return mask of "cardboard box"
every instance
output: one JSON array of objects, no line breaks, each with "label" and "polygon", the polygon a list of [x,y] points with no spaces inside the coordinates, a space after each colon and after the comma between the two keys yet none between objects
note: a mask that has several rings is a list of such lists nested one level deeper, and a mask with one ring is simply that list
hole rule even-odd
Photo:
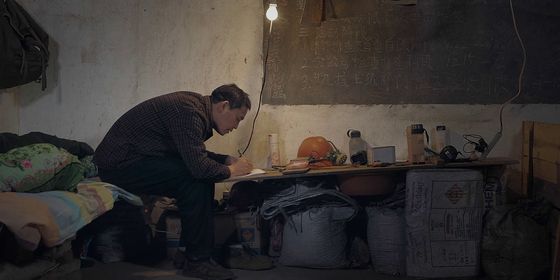
[{"label": "cardboard box", "polygon": [[179,243],[181,231],[181,222],[179,216],[177,212],[177,215],[169,215],[165,216],[166,234],[167,257],[170,259],[174,258],[176,252],[179,247]]},{"label": "cardboard box", "polygon": [[258,212],[245,212],[239,213],[234,215],[234,221],[236,226],[236,230],[239,242],[247,245],[259,253],[261,253],[261,247],[262,249],[261,240],[261,234],[259,224],[259,217]]}]

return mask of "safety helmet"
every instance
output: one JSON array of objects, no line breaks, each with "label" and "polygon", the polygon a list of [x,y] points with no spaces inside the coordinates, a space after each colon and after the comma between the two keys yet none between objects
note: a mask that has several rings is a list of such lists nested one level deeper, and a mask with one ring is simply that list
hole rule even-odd
[{"label": "safety helmet", "polygon": [[338,165],[343,164],[346,160],[346,156],[340,153],[338,149],[329,141],[325,138],[321,136],[312,136],[304,139],[300,145],[298,150],[297,157],[301,158],[305,158],[309,160],[310,166],[315,167],[326,167],[334,165],[332,164]]}]

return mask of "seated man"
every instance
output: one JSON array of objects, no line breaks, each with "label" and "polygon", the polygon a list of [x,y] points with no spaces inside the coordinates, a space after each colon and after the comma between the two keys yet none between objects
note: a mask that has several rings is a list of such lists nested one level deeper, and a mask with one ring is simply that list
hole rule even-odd
[{"label": "seated man", "polygon": [[177,268],[183,268],[183,275],[205,279],[232,279],[236,276],[230,271],[218,265],[211,258],[214,242],[213,216],[214,182],[233,176],[248,174],[254,168],[248,160],[207,151],[204,142],[212,136],[214,130],[222,136],[237,128],[251,107],[251,103],[248,94],[233,84],[217,87],[209,97],[192,92],[175,92],[153,98],[136,105],[117,120],[95,151],[94,159],[99,169],[99,175],[102,180],[116,185],[136,194],[147,194],[174,197],[180,213],[182,228],[180,240],[186,251],[179,251],[174,262]]}]

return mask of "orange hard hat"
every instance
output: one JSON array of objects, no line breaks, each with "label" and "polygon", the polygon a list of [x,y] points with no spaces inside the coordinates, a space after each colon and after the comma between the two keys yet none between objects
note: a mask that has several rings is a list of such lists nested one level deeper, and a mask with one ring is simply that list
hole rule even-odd
[{"label": "orange hard hat", "polygon": [[313,136],[307,138],[303,140],[299,147],[297,157],[303,157],[308,159],[311,161],[311,165],[319,167],[328,166],[332,166],[332,162],[327,158],[328,156],[334,149],[330,142],[322,136]]}]

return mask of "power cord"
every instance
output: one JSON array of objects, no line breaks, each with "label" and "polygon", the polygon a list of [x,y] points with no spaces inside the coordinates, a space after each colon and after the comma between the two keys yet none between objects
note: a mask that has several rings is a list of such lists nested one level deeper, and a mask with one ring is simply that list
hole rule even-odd
[{"label": "power cord", "polygon": [[[488,149],[488,145],[484,139],[480,135],[476,134],[466,134],[462,137],[468,142],[463,145],[463,150],[465,153],[472,154],[476,152],[480,152],[481,153]],[[466,148],[469,146],[473,147],[472,148],[468,150]]]},{"label": "power cord", "polygon": [[259,96],[259,100],[256,114],[255,115],[253,120],[252,125],[250,136],[247,144],[243,151],[238,150],[239,156],[243,156],[249,147],[254,133],[255,125],[258,116],[260,111],[264,89],[266,82],[267,65],[270,45],[272,28],[272,21],[270,21],[269,35],[267,40],[267,44],[266,48],[265,57],[263,64],[263,79]]},{"label": "power cord", "polygon": [[504,107],[520,96],[522,88],[522,78],[524,74],[526,63],[527,56],[525,47],[522,39],[519,33],[513,7],[512,0],[509,0],[511,15],[512,13],[512,20],[515,32],[521,47],[523,56],[522,65],[518,78],[518,90],[515,96],[503,103],[500,109],[500,117],[499,115],[500,123],[500,128],[499,133],[501,134],[503,130],[503,120],[502,115]]},{"label": "power cord", "polygon": [[525,69],[527,56],[526,54],[526,50],[518,29],[512,2],[512,0],[509,0],[510,8],[514,29],[522,50],[523,57],[522,62],[522,66],[518,78],[518,89],[516,94],[511,98],[502,104],[500,108],[499,113],[500,128],[498,132],[494,136],[490,142],[486,147],[486,149],[481,152],[481,158],[486,158],[487,156],[501,138],[503,131],[503,111],[506,105],[511,103],[514,100],[520,96],[522,88],[522,80]]}]

